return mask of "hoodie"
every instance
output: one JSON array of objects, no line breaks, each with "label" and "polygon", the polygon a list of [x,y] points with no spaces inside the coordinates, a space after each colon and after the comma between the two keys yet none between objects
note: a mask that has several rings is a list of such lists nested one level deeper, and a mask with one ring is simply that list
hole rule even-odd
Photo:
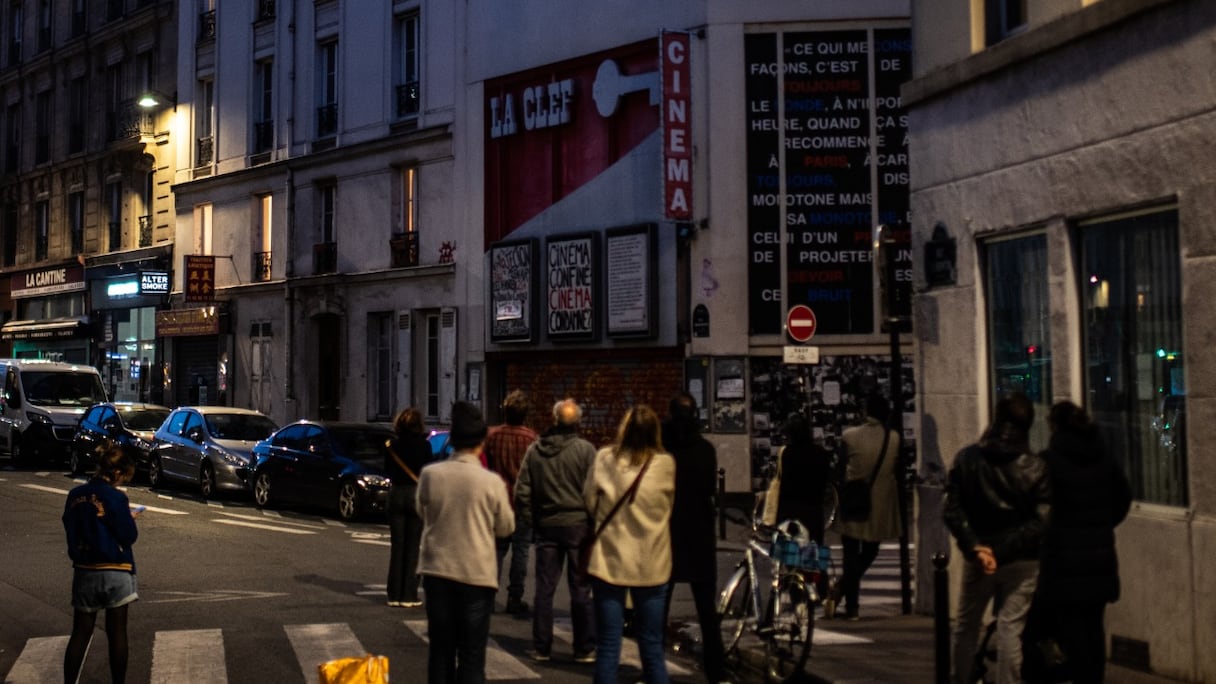
[{"label": "hoodie", "polygon": [[596,451],[592,444],[578,436],[576,427],[554,426],[529,447],[521,465],[514,496],[515,509],[521,524],[531,527],[547,527],[570,526],[588,523],[589,517],[583,501],[582,491],[594,461]]},{"label": "hoodie", "polygon": [[129,507],[129,500],[125,494],[101,478],[93,478],[88,482],[72,489],[67,498],[62,519],[66,534],[69,555],[75,568],[87,570],[114,570],[135,573],[135,568],[132,547],[138,536],[137,529]]}]

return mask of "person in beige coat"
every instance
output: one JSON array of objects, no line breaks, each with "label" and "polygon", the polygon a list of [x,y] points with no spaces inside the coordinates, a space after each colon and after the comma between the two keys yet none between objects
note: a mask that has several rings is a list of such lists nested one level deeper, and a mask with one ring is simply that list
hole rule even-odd
[{"label": "person in beige coat", "polygon": [[[663,649],[666,594],[672,566],[670,523],[675,490],[675,461],[671,455],[663,451],[659,418],[649,406],[639,405],[629,410],[622,421],[615,444],[598,452],[583,493],[596,530],[601,530],[593,545],[586,569],[592,580],[596,622],[597,645],[594,684],[616,684],[623,630],[626,593],[632,597],[635,628],[645,680],[648,684],[667,684],[668,678]],[[608,516],[618,501],[622,502],[614,515]]]},{"label": "person in beige coat", "polygon": [[838,522],[837,530],[841,536],[843,551],[843,572],[839,588],[845,607],[845,616],[849,619],[857,619],[859,614],[859,594],[861,578],[876,558],[880,541],[900,537],[900,524],[896,472],[900,441],[898,434],[886,427],[890,412],[888,401],[877,394],[867,397],[865,406],[866,418],[862,424],[845,430],[842,436],[842,459],[845,464],[845,480],[868,479],[873,475],[885,434],[887,443],[886,454],[872,484],[871,493],[872,508],[869,517],[863,520]]}]

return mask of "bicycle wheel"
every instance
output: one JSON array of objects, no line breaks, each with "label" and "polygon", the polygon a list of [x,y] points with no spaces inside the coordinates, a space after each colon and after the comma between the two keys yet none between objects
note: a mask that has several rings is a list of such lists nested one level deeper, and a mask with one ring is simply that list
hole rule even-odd
[{"label": "bicycle wheel", "polygon": [[754,621],[750,582],[746,566],[741,564],[735,571],[724,587],[720,595],[718,606],[719,627],[725,655],[729,658],[737,659],[739,655],[738,644],[744,632]]},{"label": "bicycle wheel", "polygon": [[768,680],[784,684],[791,681],[801,673],[809,655],[812,639],[814,614],[808,591],[803,579],[798,574],[787,574],[782,577],[769,600],[765,623],[766,661]]}]

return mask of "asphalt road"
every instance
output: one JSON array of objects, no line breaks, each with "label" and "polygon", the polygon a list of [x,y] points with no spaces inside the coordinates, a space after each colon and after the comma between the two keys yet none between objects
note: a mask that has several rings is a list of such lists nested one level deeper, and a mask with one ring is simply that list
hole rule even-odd
[{"label": "asphalt road", "polygon": [[[422,681],[426,665],[425,616],[422,609],[387,608],[384,593],[388,548],[387,527],[378,519],[343,524],[333,512],[260,511],[245,497],[206,502],[190,491],[129,486],[130,501],[149,507],[138,519],[140,534],[135,550],[141,599],[130,608],[130,682],[249,683],[316,682],[316,665],[331,658],[372,653],[388,656],[393,681]],[[40,472],[6,469],[7,462],[0,462],[0,671],[6,684],[61,681],[61,658],[71,626],[70,590],[72,571],[66,553],[61,518],[66,493],[77,481],[60,471]],[[585,682],[591,667],[570,662],[568,603],[564,589],[557,596],[559,621],[552,663],[536,664],[525,655],[531,644],[531,622],[496,613],[492,622],[487,674],[491,681]],[[80,682],[109,682],[103,624],[100,618]],[[703,681],[690,660],[673,654],[668,663],[676,682]],[[638,674],[636,654],[627,650],[622,669],[623,680]]]}]

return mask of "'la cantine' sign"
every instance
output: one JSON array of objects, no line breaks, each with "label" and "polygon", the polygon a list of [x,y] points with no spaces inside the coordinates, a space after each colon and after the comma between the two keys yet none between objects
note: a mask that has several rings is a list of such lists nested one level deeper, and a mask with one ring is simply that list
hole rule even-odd
[{"label": "'la cantine' sign", "polygon": [[10,285],[12,298],[32,297],[76,291],[85,290],[84,266],[76,265],[51,267],[13,274]]}]

